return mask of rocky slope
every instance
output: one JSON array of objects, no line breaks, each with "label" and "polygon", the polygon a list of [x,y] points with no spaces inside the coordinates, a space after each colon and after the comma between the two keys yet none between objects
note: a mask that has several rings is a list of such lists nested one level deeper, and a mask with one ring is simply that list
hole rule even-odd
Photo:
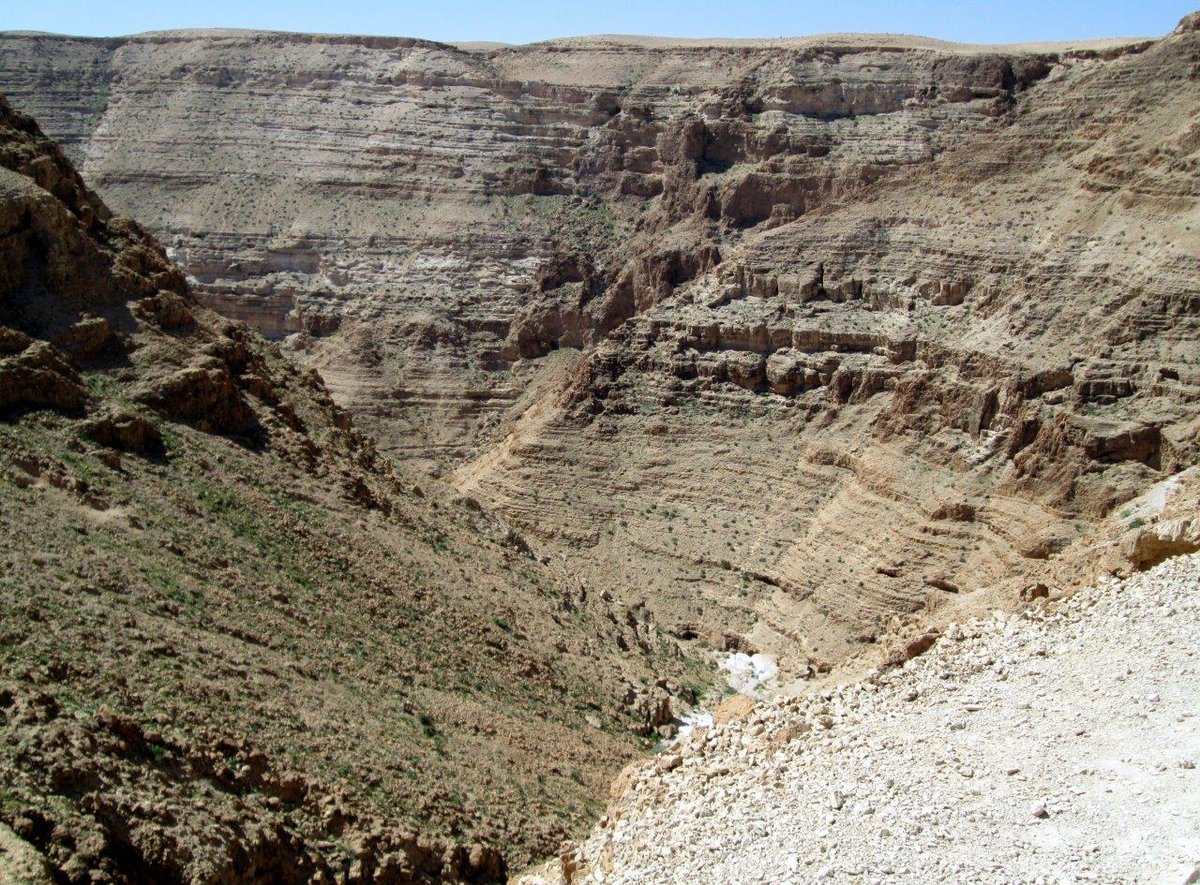
[{"label": "rocky slope", "polygon": [[111,214],[35,124],[0,99],[0,528],[6,539],[0,565],[0,836],[7,859],[24,857],[56,881],[492,881],[506,868],[546,854],[591,820],[607,777],[640,748],[686,680],[700,688],[704,680],[619,602],[583,592],[559,567],[534,559],[520,535],[479,507],[395,469],[332,401],[318,374],[298,368],[253,333],[198,306],[182,275],[142,227]]},{"label": "rocky slope", "polygon": [[895,670],[873,673],[866,681],[812,697],[765,705],[743,719],[696,733],[632,775],[594,835],[553,870],[520,878],[531,885],[549,882],[927,882],[934,878],[958,882],[1191,882],[1200,874],[1200,841],[1194,823],[1200,808],[1197,728],[1200,558],[1193,553],[1122,581],[1107,581],[1062,603],[955,624],[929,653]]},{"label": "rocky slope", "polygon": [[[1069,586],[1096,573],[1080,542],[1093,523],[1154,482],[1195,462],[1197,453],[1197,289],[1200,224],[1194,185],[1197,34],[1191,22],[1142,53],[1057,63],[1034,87],[1002,99],[988,131],[784,223],[762,222],[733,245],[720,244],[720,262],[671,279],[638,313],[579,363],[557,388],[503,425],[501,444],[456,471],[454,480],[546,539],[560,538],[584,574],[641,584],[657,617],[684,635],[742,633],[747,644],[783,655],[791,675],[808,676],[828,662],[904,640],[921,614],[1016,596],[1051,573]],[[662,234],[723,224],[700,146],[712,143],[705,134],[682,167],[682,217]]]},{"label": "rocky slope", "polygon": [[336,399],[391,452],[432,469],[502,513],[597,591],[622,594],[678,636],[776,651],[800,677],[911,630],[917,613],[972,603],[974,590],[1014,595],[1119,502],[1196,457],[1195,23],[1156,43],[984,48],[885,36],[704,43],[603,38],[480,50],[398,39],[217,32],[162,33],[103,41],[7,34],[0,57],[0,84],[47,119],[117,205],[142,217],[172,248],[207,303],[284,339],[289,353],[318,368]]},{"label": "rocky slope", "polygon": [[[1200,19],[1191,15],[1163,40],[1070,46],[964,47],[893,36],[702,42],[593,38],[520,47],[460,48],[414,40],[231,32],[160,33],[102,41],[12,34],[0,36],[0,86],[40,115],[118,208],[136,213],[172,250],[204,303],[280,339],[282,353],[320,371],[331,396],[413,472],[432,472],[517,530],[535,555],[520,579],[488,579],[530,619],[541,617],[528,592],[588,611],[550,619],[578,631],[562,653],[607,692],[602,725],[634,713],[643,730],[670,726],[687,668],[724,650],[773,652],[794,689],[929,645],[928,626],[1088,583],[1106,561],[1107,521],[1138,522],[1131,498],[1198,460],[1200,217],[1197,200]],[[1195,548],[1184,530],[1140,543],[1140,562]],[[473,625],[482,596],[464,589],[458,601]],[[547,825],[530,844],[548,844],[558,831]]]}]

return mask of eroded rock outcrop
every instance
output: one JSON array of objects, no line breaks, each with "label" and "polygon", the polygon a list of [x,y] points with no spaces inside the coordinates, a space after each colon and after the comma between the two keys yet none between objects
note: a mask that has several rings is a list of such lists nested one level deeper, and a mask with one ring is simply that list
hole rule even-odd
[{"label": "eroded rock outcrop", "polygon": [[[576,368],[553,414],[544,408],[508,426],[500,449],[457,471],[457,480],[524,523],[540,525],[586,509],[613,524],[615,541],[598,543],[587,555],[637,561],[621,579],[653,584],[661,619],[714,628],[740,607],[757,645],[786,654],[817,646],[840,657],[887,637],[892,619],[964,604],[978,590],[1013,598],[1082,541],[1085,532],[1152,484],[1195,463],[1200,451],[1194,418],[1200,379],[1194,367],[1197,194],[1189,173],[1197,146],[1185,135],[1197,97],[1189,60],[1195,38],[1185,29],[1147,48],[1105,59],[1083,53],[1048,59],[1032,80],[1006,73],[993,57],[963,70],[992,73],[991,91],[1017,81],[976,133],[894,175],[861,180],[790,221],[758,225],[721,245],[719,263],[653,299]],[[712,123],[693,120],[672,154],[695,164],[690,184],[664,193],[691,192],[711,174],[700,161]],[[669,203],[664,195],[656,222],[663,231],[696,214],[721,224],[720,202]],[[524,506],[520,495],[535,481],[596,492],[536,509]],[[715,605],[712,623],[680,584]],[[774,161],[800,163],[794,146]]]},{"label": "eroded rock outcrop", "polygon": [[[110,202],[151,226],[190,275],[203,302],[274,337],[292,337],[293,353],[322,370],[332,390],[389,449],[454,460],[477,444],[520,391],[506,371],[513,360],[562,347],[589,347],[636,313],[721,262],[720,244],[791,221],[966,141],[1008,126],[1016,97],[1068,64],[1069,52],[982,54],[931,41],[865,38],[696,44],[597,39],[491,50],[465,50],[418,40],[222,32],[183,32],[107,40],[5,34],[0,59],[0,86],[66,144]],[[404,333],[414,323],[453,330],[434,349]]]}]

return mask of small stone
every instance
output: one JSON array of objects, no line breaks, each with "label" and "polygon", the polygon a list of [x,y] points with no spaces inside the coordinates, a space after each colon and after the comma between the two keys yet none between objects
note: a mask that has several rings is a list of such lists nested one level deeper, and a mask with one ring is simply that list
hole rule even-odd
[{"label": "small stone", "polygon": [[681,756],[677,754],[664,754],[657,759],[656,768],[659,773],[664,773],[669,772],[679,767],[683,761]]},{"label": "small stone", "polygon": [[1047,810],[1045,803],[1039,802],[1032,805],[1031,812],[1032,816],[1039,819],[1045,819],[1049,817],[1049,813]]}]

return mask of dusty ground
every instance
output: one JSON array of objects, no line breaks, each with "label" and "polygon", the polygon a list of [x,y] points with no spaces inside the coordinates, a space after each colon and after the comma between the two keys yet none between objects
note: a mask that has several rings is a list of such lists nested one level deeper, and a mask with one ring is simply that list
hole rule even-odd
[{"label": "dusty ground", "polygon": [[[1191,554],[1122,581],[1108,580],[1056,604],[954,624],[932,651],[896,670],[873,673],[866,681],[804,699],[763,704],[743,720],[696,733],[638,772],[591,838],[570,858],[573,882],[930,882],[1185,882],[1200,867],[1200,734],[1195,719],[1200,713],[1200,557]],[[532,874],[518,881],[533,883],[556,878]]]}]

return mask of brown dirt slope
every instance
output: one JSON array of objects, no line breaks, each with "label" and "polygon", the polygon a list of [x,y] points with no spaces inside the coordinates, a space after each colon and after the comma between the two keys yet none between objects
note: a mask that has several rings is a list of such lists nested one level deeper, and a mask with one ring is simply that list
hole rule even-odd
[{"label": "brown dirt slope", "polygon": [[0,533],[0,822],[33,850],[57,881],[358,881],[493,880],[510,864],[547,853],[590,820],[607,778],[643,744],[661,693],[650,677],[685,677],[686,667],[616,602],[581,593],[560,568],[534,559],[521,537],[471,502],[421,487],[373,450],[313,372],[300,370],[246,328],[200,308],[162,249],[138,224],[113,216],[33,123],[0,99]]}]

